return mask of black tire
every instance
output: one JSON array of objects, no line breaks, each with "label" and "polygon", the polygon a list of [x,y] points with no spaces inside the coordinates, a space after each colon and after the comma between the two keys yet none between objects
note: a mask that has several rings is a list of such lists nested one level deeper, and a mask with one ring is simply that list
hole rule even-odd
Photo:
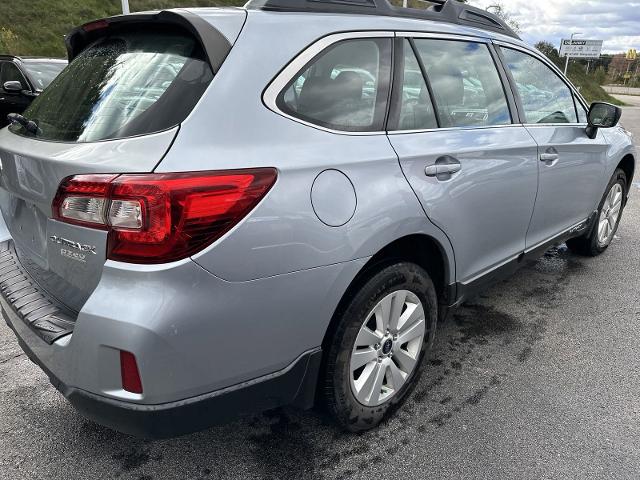
[{"label": "black tire", "polygon": [[569,249],[575,253],[586,256],[594,257],[599,255],[606,251],[612,241],[610,241],[603,245],[600,244],[598,238],[598,224],[602,210],[606,200],[607,196],[615,184],[620,184],[622,188],[623,197],[621,210],[612,233],[611,238],[615,237],[624,209],[626,197],[628,190],[626,174],[622,169],[617,169],[614,173],[607,187],[599,205],[595,221],[589,233],[583,236],[571,239],[566,242]]},{"label": "black tire", "polygon": [[[395,410],[408,395],[419,379],[425,364],[424,359],[426,352],[432,347],[437,321],[437,298],[434,285],[427,272],[417,265],[410,263],[398,263],[381,270],[370,278],[348,303],[338,317],[338,322],[331,344],[327,350],[323,375],[323,399],[328,411],[342,427],[353,432],[364,431],[376,427],[390,411]],[[351,355],[357,336],[368,315],[377,304],[388,295],[398,290],[408,290],[418,297],[423,306],[425,315],[425,332],[421,350],[415,367],[401,388],[383,404],[373,407],[366,406],[358,401],[351,388],[351,371],[350,367]]]}]

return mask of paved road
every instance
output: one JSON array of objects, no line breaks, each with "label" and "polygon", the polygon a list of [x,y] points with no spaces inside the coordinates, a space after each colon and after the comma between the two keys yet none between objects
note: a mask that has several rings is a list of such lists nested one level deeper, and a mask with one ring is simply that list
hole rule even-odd
[{"label": "paved road", "polygon": [[640,88],[635,88],[623,86],[613,85],[607,85],[603,87],[606,92],[611,94],[640,95]]},{"label": "paved road", "polygon": [[[0,326],[0,478],[5,479],[249,479],[369,479],[373,478],[440,479],[638,478],[640,470],[640,291],[640,185],[634,184],[634,200],[628,206],[617,239],[607,253],[596,259],[577,258],[563,249],[553,251],[465,307],[439,333],[428,371],[404,408],[390,422],[375,431],[358,436],[343,434],[318,414],[282,409],[179,439],[155,442],[142,441],[105,429],[81,418],[48,383],[44,374],[22,355],[6,325]],[[625,109],[623,121],[640,138],[640,109]]]},{"label": "paved road", "polygon": [[[615,94],[614,97],[622,101],[626,104],[631,107],[636,107],[634,108],[640,107],[640,94],[636,95],[629,95]],[[633,113],[629,114],[629,111],[626,112],[627,117],[631,116],[633,119]],[[630,110],[633,111],[633,108]]]}]

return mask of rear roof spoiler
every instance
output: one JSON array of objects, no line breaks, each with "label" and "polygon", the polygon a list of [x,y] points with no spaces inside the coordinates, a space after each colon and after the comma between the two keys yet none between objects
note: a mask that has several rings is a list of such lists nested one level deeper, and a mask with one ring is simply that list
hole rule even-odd
[{"label": "rear roof spoiler", "polygon": [[99,38],[108,34],[110,29],[115,26],[140,24],[149,25],[172,25],[181,27],[192,33],[201,44],[214,73],[218,71],[232,47],[230,43],[224,35],[210,23],[193,13],[183,10],[165,11],[140,13],[116,16],[90,22],[74,29],[65,38],[69,63],[92,43]]},{"label": "rear roof spoiler", "polygon": [[484,29],[520,39],[516,32],[502,19],[484,10],[453,0],[431,0],[425,2],[435,4],[425,9],[395,7],[387,0],[251,0],[244,6],[248,9],[271,11],[289,12],[363,14],[437,21]]}]

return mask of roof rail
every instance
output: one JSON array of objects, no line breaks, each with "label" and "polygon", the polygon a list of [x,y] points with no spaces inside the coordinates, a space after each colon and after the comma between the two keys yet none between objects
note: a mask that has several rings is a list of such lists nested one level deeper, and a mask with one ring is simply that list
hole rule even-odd
[{"label": "roof rail", "polygon": [[424,9],[396,7],[387,0],[251,0],[244,6],[248,9],[284,12],[335,13],[376,15],[438,21],[489,30],[516,38],[520,38],[506,22],[498,17],[486,11],[460,2],[456,0],[420,0],[434,5]]}]

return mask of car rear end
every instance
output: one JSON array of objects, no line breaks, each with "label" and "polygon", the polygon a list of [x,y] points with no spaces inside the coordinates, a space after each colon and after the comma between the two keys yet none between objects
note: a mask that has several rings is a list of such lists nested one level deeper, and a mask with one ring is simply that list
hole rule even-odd
[{"label": "car rear end", "polygon": [[[0,301],[6,321],[31,359],[42,367],[56,387],[88,417],[123,431],[147,436],[165,436],[206,427],[205,411],[236,412],[273,406],[296,395],[299,384],[285,375],[274,384],[280,394],[266,394],[260,385],[242,385],[262,399],[252,403],[234,387],[221,393],[220,389],[272,371],[273,365],[240,365],[212,377],[211,350],[192,349],[200,334],[211,336],[210,306],[232,295],[229,285],[190,260],[190,256],[211,244],[242,220],[268,193],[278,178],[274,167],[215,171],[152,173],[170,149],[183,122],[197,106],[214,79],[246,22],[245,10],[216,10],[200,16],[188,11],[153,12],[97,21],[82,26],[66,38],[71,62],[24,114],[36,127],[32,128],[16,123],[0,132],[0,157],[2,164],[0,199],[3,223],[0,227]],[[306,370],[307,359],[291,368]]]}]

